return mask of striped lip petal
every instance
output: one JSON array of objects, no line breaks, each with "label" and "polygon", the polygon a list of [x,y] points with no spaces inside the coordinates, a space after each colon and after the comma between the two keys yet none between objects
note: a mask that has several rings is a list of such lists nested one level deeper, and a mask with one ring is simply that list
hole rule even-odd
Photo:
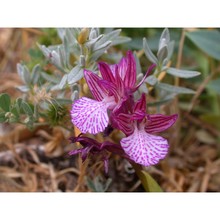
[{"label": "striped lip petal", "polygon": [[173,125],[176,121],[178,117],[178,115],[176,114],[168,116],[160,114],[155,114],[151,115],[148,115],[148,120],[145,126],[145,131],[148,133],[156,133],[161,132],[167,129]]},{"label": "striped lip petal", "polygon": [[84,97],[74,102],[72,106],[71,114],[72,122],[75,125],[80,129],[82,133],[86,133],[88,132],[92,134],[96,134],[103,131],[107,127],[109,120],[107,110],[107,106],[108,106],[105,102],[101,102]]},{"label": "striped lip petal", "polygon": [[143,128],[140,131],[136,128],[133,134],[129,136],[122,139],[120,143],[125,152],[130,158],[132,160],[135,162],[144,166],[148,166],[157,164],[161,159],[165,158],[166,155],[168,151],[169,146],[167,140],[159,136],[156,136],[146,133]]},{"label": "striped lip petal", "polygon": [[104,79],[102,79],[96,74],[88,70],[84,70],[84,75],[87,83],[89,87],[92,94],[96,100],[101,101],[107,96],[108,96],[108,90],[99,82]]}]

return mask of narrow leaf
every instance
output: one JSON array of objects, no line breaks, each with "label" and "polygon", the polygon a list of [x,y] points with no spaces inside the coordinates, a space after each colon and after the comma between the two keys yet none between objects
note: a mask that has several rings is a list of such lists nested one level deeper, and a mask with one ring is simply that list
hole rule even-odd
[{"label": "narrow leaf", "polygon": [[158,62],[157,58],[156,57],[152,52],[147,42],[146,38],[144,38],[143,41],[143,47],[145,54],[149,60],[153,63],[157,64]]},{"label": "narrow leaf", "polygon": [[196,71],[192,71],[184,70],[173,68],[170,68],[166,69],[166,71],[168,74],[182,78],[190,78],[200,75],[201,73]]},{"label": "narrow leaf", "polygon": [[157,83],[156,86],[158,88],[164,90],[168,92],[179,94],[193,94],[196,92],[191,89],[186,88],[182,87],[173,86],[165,83]]},{"label": "narrow leaf", "polygon": [[144,188],[146,192],[163,192],[163,191],[156,181],[154,180],[152,176],[145,171],[137,164],[132,164],[133,168],[134,168],[136,173],[141,181]]}]

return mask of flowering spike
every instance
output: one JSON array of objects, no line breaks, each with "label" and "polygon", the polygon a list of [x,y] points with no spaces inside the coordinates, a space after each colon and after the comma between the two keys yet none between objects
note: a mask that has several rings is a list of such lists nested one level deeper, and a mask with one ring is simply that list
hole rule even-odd
[{"label": "flowering spike", "polygon": [[162,159],[165,157],[168,151],[169,146],[166,139],[163,138],[159,136],[156,136],[146,133],[143,128],[139,130],[136,127],[135,130],[133,134],[127,137],[122,139],[120,143],[125,152],[130,158],[130,159],[139,164],[146,166],[148,166],[156,164]]},{"label": "flowering spike", "polygon": [[101,102],[84,97],[74,102],[72,107],[71,114],[72,119],[72,123],[76,125],[81,131],[83,133],[89,132],[90,133],[95,134],[104,131],[108,124],[109,118],[108,119],[107,109],[107,105],[104,101],[102,102]]},{"label": "flowering spike", "polygon": [[148,133],[154,133],[161,132],[167,129],[173,125],[176,121],[178,117],[178,115],[176,114],[168,116],[160,114],[155,114],[151,115],[148,115],[148,121],[145,127],[145,131]]}]

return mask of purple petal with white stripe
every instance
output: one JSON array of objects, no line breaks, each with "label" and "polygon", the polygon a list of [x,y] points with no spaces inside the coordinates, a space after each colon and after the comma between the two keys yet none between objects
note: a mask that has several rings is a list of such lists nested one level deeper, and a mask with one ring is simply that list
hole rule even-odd
[{"label": "purple petal with white stripe", "polygon": [[71,114],[72,122],[75,125],[80,129],[82,133],[84,133],[88,132],[94,134],[104,131],[104,130],[107,126],[109,121],[109,118],[107,112],[107,104],[104,102],[105,101],[101,102],[84,97],[74,102],[72,106]]},{"label": "purple petal with white stripe", "polygon": [[145,131],[148,133],[156,133],[161,132],[167,129],[173,125],[176,121],[178,117],[178,115],[176,114],[168,116],[160,114],[151,114],[153,115],[148,115],[148,120],[145,127]]},{"label": "purple petal with white stripe", "polygon": [[129,136],[122,139],[120,143],[125,152],[130,158],[132,160],[135,162],[144,166],[148,166],[156,164],[162,159],[165,158],[166,155],[168,151],[169,146],[167,140],[159,136],[152,135],[145,132],[143,128],[139,130],[136,127],[135,130],[133,134]]},{"label": "purple petal with white stripe", "polygon": [[104,80],[101,78],[96,74],[88,70],[84,70],[84,75],[87,83],[92,94],[96,100],[101,101],[107,96],[108,96],[108,91],[103,85],[100,81]]}]

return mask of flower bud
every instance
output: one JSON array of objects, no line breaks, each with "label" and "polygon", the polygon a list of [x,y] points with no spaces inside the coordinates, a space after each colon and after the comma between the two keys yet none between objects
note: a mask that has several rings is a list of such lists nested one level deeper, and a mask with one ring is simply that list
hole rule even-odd
[{"label": "flower bud", "polygon": [[89,29],[87,28],[83,28],[78,36],[78,40],[77,38],[79,44],[83,44],[87,41],[89,34]]}]

